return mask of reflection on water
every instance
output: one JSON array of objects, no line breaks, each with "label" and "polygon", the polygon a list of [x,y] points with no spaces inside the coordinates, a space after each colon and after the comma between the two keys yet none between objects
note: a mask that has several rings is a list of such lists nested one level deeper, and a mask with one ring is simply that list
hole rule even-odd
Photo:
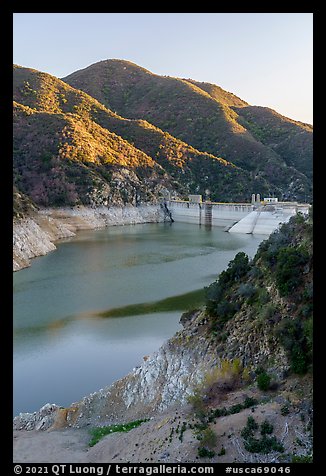
[{"label": "reflection on water", "polygon": [[174,296],[154,302],[136,304],[110,309],[96,314],[99,316],[108,318],[111,317],[124,317],[149,314],[152,313],[166,311],[168,312],[178,310],[180,311],[191,310],[202,306],[204,302],[204,287],[202,289],[183,294],[184,295]]},{"label": "reflection on water", "polygon": [[[141,364],[143,355],[151,353],[178,329],[181,312],[190,305],[198,304],[202,298],[194,293],[212,282],[238,251],[243,250],[252,257],[263,237],[229,234],[214,226],[211,230],[189,224],[175,223],[111,227],[103,230],[79,232],[77,236],[60,244],[55,252],[33,260],[31,267],[14,273],[14,414],[23,411],[34,411],[47,402],[67,405],[121,377],[135,366]],[[102,319],[106,312],[108,317],[115,315],[114,319]]]}]

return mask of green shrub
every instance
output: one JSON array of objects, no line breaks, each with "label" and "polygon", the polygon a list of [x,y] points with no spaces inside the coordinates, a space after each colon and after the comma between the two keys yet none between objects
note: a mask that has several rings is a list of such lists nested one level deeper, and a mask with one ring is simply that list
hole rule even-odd
[{"label": "green shrub", "polygon": [[302,456],[304,455],[293,455],[292,458],[291,462],[294,463],[313,463],[313,457],[312,455],[308,455]]},{"label": "green shrub", "polygon": [[212,422],[214,418],[218,418],[223,416],[227,416],[229,414],[227,409],[224,407],[221,409],[217,409],[219,408],[212,410],[212,412],[210,417],[211,419]]},{"label": "green shrub", "polygon": [[293,346],[291,350],[290,359],[291,357],[291,369],[294,373],[303,375],[307,372],[308,366],[308,356],[304,351],[304,350],[300,344],[300,343],[296,342]]},{"label": "green shrub", "polygon": [[309,352],[312,352],[313,340],[313,319],[311,318],[304,323],[304,330],[303,328],[305,338],[306,338],[307,343]]},{"label": "green shrub", "polygon": [[312,282],[308,282],[305,287],[303,294],[303,298],[306,300],[312,300],[313,296],[313,284]]},{"label": "green shrub", "polygon": [[248,256],[243,252],[238,252],[234,259],[229,262],[228,269],[227,271],[229,272],[231,282],[232,281],[239,281],[239,279],[245,275],[250,269],[249,260]]},{"label": "green shrub", "polygon": [[258,279],[263,277],[263,271],[258,267],[254,265],[253,265],[248,273],[248,275],[251,279],[252,278]]},{"label": "green shrub", "polygon": [[285,404],[281,407],[281,415],[284,416],[288,415],[290,411],[289,408],[289,406]]},{"label": "green shrub", "polygon": [[230,302],[226,300],[223,300],[216,305],[215,310],[215,314],[218,318],[220,323],[224,323],[231,319],[237,310],[237,305],[234,303]]},{"label": "green shrub", "polygon": [[284,452],[284,446],[279,442],[275,436],[269,437],[265,435],[261,439],[257,439],[253,437],[249,437],[249,439],[245,441],[244,446],[247,451],[253,453],[259,453],[266,454],[272,452],[270,451]]},{"label": "green shrub", "polygon": [[[309,330],[312,330],[312,320],[310,324],[306,324],[300,319],[294,319],[287,318],[282,320],[275,330],[275,332],[281,343],[287,351],[291,366],[291,370],[295,373],[300,374],[305,374],[312,360],[312,331],[309,335]],[[310,325],[311,329],[309,329]]]},{"label": "green shrub", "polygon": [[263,319],[268,321],[273,319],[276,315],[278,312],[278,306],[273,303],[269,303],[262,306],[260,311],[259,316]]},{"label": "green shrub", "polygon": [[251,430],[247,426],[242,429],[241,434],[242,438],[246,439],[246,440],[252,436],[253,436],[253,434],[252,430]]},{"label": "green shrub", "polygon": [[244,401],[243,406],[245,408],[249,408],[258,404],[258,401],[254,398],[250,397],[246,397]]},{"label": "green shrub", "polygon": [[244,440],[244,446],[247,451],[253,453],[261,453],[265,454],[274,451],[283,452],[285,447],[279,442],[275,436],[270,437],[266,435],[273,433],[273,426],[266,420],[262,423],[260,427],[262,438],[258,439],[254,437],[254,433],[259,427],[257,423],[253,417],[248,417],[246,425],[241,432],[241,435]]},{"label": "green shrub", "polygon": [[260,257],[265,264],[266,264],[268,268],[273,269],[277,262],[277,257],[280,250],[286,246],[288,246],[291,241],[291,234],[287,232],[287,228],[282,226],[279,232],[278,229],[272,233],[268,239],[263,241],[260,245],[256,254],[254,261],[255,263]]},{"label": "green shrub", "polygon": [[203,447],[199,447],[198,450],[198,456],[204,458],[202,457],[213,458],[215,455],[215,451],[207,449],[208,448]]},{"label": "green shrub", "polygon": [[257,289],[253,284],[249,283],[241,283],[237,291],[237,294],[242,297],[249,301],[253,299],[257,294]]},{"label": "green shrub", "polygon": [[222,456],[226,454],[226,451],[223,445],[219,453],[218,452],[218,456]]},{"label": "green shrub", "polygon": [[264,305],[270,301],[270,297],[268,292],[265,287],[261,287],[260,289],[259,287],[257,299],[258,304],[263,305]]},{"label": "green shrub", "polygon": [[257,377],[257,384],[259,389],[263,391],[267,391],[270,387],[271,377],[264,371],[260,373],[259,374]]},{"label": "green shrub", "polygon": [[206,409],[201,388],[197,387],[196,387],[192,395],[188,396],[187,400],[192,406],[195,416],[201,419],[205,417],[206,413]]},{"label": "green shrub", "polygon": [[311,318],[313,310],[313,306],[312,302],[310,302],[308,303],[303,305],[300,310],[300,314],[304,319],[309,318]]},{"label": "green shrub", "polygon": [[215,432],[210,428],[208,427],[203,430],[201,434],[201,440],[200,438],[201,444],[205,447],[212,448],[216,445],[217,441],[217,436]]},{"label": "green shrub", "polygon": [[236,405],[231,406],[228,411],[228,414],[234,414],[238,413],[243,409],[243,405],[241,404],[234,404]]},{"label": "green shrub", "polygon": [[124,424],[119,424],[101,427],[97,427],[90,430],[90,433],[92,437],[89,443],[89,446],[93,446],[102,438],[107,435],[117,432],[127,432],[139,426],[144,422],[148,421],[148,419],[141,419],[137,420]]},{"label": "green shrub", "polygon": [[261,434],[264,435],[273,433],[274,427],[273,429],[273,425],[266,420],[264,420],[260,427],[261,431]]},{"label": "green shrub", "polygon": [[250,269],[249,260],[248,256],[243,252],[238,252],[234,259],[229,262],[228,268],[220,273],[218,280],[213,283],[209,286],[205,288],[206,300],[206,309],[209,315],[221,317],[222,320],[226,320],[232,316],[236,310],[234,303],[228,302],[225,298],[226,291],[235,283],[239,281]]},{"label": "green shrub", "polygon": [[287,296],[295,290],[302,282],[302,273],[301,271],[303,267],[309,260],[309,255],[304,249],[300,248],[287,247],[280,250],[277,255],[277,260],[275,276],[276,284],[281,296]]},{"label": "green shrub", "polygon": [[188,426],[186,422],[183,422],[180,430],[179,440],[182,442],[183,440],[183,435],[186,430],[187,430],[187,426]]},{"label": "green shrub", "polygon": [[216,418],[229,415],[238,413],[244,409],[252,407],[258,404],[258,401],[255,399],[247,396],[243,403],[236,404],[227,409],[225,407],[221,408],[212,409],[208,417],[208,421],[210,422],[214,420]]},{"label": "green shrub", "polygon": [[254,418],[251,416],[250,415],[247,419],[247,427],[251,430],[256,430],[258,427],[258,425]]},{"label": "green shrub", "polygon": [[245,439],[252,437],[255,430],[258,429],[258,425],[254,418],[251,416],[250,415],[247,419],[247,421],[246,425],[241,432],[241,436]]}]

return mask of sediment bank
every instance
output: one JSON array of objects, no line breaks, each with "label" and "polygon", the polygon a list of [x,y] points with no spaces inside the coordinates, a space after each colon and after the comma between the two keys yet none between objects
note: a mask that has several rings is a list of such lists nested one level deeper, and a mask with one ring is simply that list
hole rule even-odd
[{"label": "sediment bank", "polygon": [[13,271],[17,271],[23,268],[30,266],[30,260],[35,257],[44,255],[56,249],[55,243],[60,239],[67,238],[74,236],[78,230],[103,228],[108,226],[123,225],[127,225],[141,223],[154,223],[163,221],[163,216],[158,206],[149,204],[136,207],[130,205],[123,207],[112,207],[108,208],[104,207],[96,208],[85,207],[63,208],[51,208],[43,209],[27,217],[13,220]]}]

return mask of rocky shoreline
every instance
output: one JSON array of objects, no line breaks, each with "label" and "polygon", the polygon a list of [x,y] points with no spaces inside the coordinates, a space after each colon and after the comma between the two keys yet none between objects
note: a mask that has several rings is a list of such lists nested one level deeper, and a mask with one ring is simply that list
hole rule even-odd
[{"label": "rocky shoreline", "polygon": [[217,363],[217,357],[210,345],[206,340],[203,324],[205,318],[204,313],[198,310],[193,313],[183,329],[179,331],[162,345],[153,355],[144,357],[144,362],[124,377],[105,388],[86,396],[80,401],[72,404],[67,408],[62,409],[58,405],[47,403],[38,412],[30,413],[21,413],[14,418],[14,430],[44,430],[71,427],[79,429],[91,425],[118,423],[122,421],[148,417],[164,411],[173,404],[186,404],[188,395],[192,394],[194,385],[200,381],[207,369]]},{"label": "rocky shoreline", "polygon": [[[13,422],[14,438],[14,462],[118,462],[153,463],[198,462],[198,440],[192,426],[194,421],[194,410],[187,400],[206,374],[218,364],[225,354],[217,354],[213,344],[207,340],[207,324],[204,312],[199,310],[182,316],[183,329],[179,331],[151,356],[144,358],[143,364],[110,386],[93,393],[65,408],[48,403],[35,413],[22,413],[15,417]],[[275,392],[261,392],[255,384],[226,391],[221,386],[212,405],[236,409],[248,398],[257,401],[254,407],[235,411],[212,422],[211,427],[217,436],[219,454],[212,459],[204,458],[200,462],[246,462],[255,463],[290,462],[292,454],[309,455],[312,449],[312,436],[307,429],[311,420],[311,398],[309,394],[310,382],[298,378],[288,379],[279,379],[279,389]],[[274,451],[266,454],[248,452],[244,447],[241,432],[252,413],[260,425],[267,419],[274,427],[276,436],[286,449],[285,454]],[[146,419],[146,423],[128,433],[118,433],[107,436],[93,447],[89,446],[91,429],[108,425],[126,423],[138,419]],[[262,359],[258,342],[253,351],[258,361]],[[295,445],[300,436],[301,446]],[[240,335],[235,331],[232,340]]]},{"label": "rocky shoreline", "polygon": [[[21,413],[13,419],[14,430],[56,430],[70,427],[77,429],[93,426],[113,424],[136,419],[152,417],[167,410],[174,405],[186,405],[189,396],[193,394],[194,388],[212,368],[216,367],[224,359],[230,358],[229,349],[235,345],[238,350],[233,352],[232,358],[239,358],[242,362],[250,355],[251,360],[258,365],[265,363],[271,354],[276,355],[273,369],[274,375],[278,375],[281,381],[287,373],[289,368],[285,353],[279,344],[270,340],[267,335],[254,342],[250,339],[251,330],[244,331],[242,316],[238,317],[236,325],[229,328],[229,334],[224,351],[217,353],[214,341],[207,339],[207,318],[204,310],[196,310],[181,317],[183,328],[167,341],[152,355],[144,357],[144,362],[124,377],[105,388],[86,396],[78,402],[72,403],[68,408],[61,408],[57,405],[48,403],[37,412],[31,413]],[[251,349],[241,343],[246,341]]]},{"label": "rocky shoreline", "polygon": [[108,208],[104,207],[93,208],[89,207],[81,207],[49,208],[41,210],[23,218],[14,219],[13,224],[13,271],[17,271],[26,267],[30,266],[30,260],[35,257],[44,255],[56,249],[55,243],[60,239],[67,238],[74,236],[78,230],[89,229],[97,229],[109,226],[122,225],[127,225],[141,223],[154,223],[163,221],[163,216],[158,205],[149,204],[136,207],[129,205],[122,207],[117,206]]},{"label": "rocky shoreline", "polygon": [[[274,276],[263,260],[268,250],[275,251],[275,236],[260,252],[254,263],[239,276],[239,260],[230,262],[227,276],[232,289],[227,302],[225,293],[218,298],[230,304],[239,304],[232,317],[225,320],[222,327],[212,327],[213,317],[202,308],[186,312],[179,319],[183,327],[151,356],[144,356],[142,365],[111,385],[97,391],[64,408],[49,402],[35,413],[21,413],[13,419],[15,462],[63,462],[62,457],[69,462],[193,462],[232,462],[269,463],[312,462],[313,427],[312,375],[309,366],[306,372],[293,372],[291,356],[274,329],[284,330],[284,324],[289,324],[289,316],[299,320],[302,301],[302,282],[290,297],[281,295]],[[157,208],[148,207],[140,212],[132,207],[107,211],[70,209],[40,212],[37,218],[54,227],[58,234],[83,228],[97,228],[113,224],[142,223],[162,219]],[[127,433],[108,434],[93,447],[89,446],[90,432],[99,428],[130,423],[140,419],[147,422]],[[291,232],[293,246],[309,238],[310,228],[304,228],[300,218]],[[306,294],[310,288],[312,267],[305,265]],[[280,238],[289,238],[290,227],[285,227]],[[247,292],[256,288],[256,300]],[[249,421],[255,425],[248,438]],[[39,228],[46,233],[44,225]]]}]

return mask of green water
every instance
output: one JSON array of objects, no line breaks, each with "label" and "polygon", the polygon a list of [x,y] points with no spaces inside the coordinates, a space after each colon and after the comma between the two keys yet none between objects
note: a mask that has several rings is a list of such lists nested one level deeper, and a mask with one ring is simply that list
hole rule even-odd
[{"label": "green water", "polygon": [[200,306],[203,300],[203,288],[216,279],[219,272],[223,270],[238,251],[244,251],[252,257],[263,237],[225,233],[220,227],[208,228],[182,223],[169,224],[152,224],[111,227],[101,230],[83,231],[73,238],[60,243],[55,251],[45,256],[34,259],[31,267],[14,273],[14,413],[35,411],[48,402],[66,406],[88,394],[108,385],[142,363],[143,357],[154,352],[160,345],[180,328],[179,319],[184,310]]}]

